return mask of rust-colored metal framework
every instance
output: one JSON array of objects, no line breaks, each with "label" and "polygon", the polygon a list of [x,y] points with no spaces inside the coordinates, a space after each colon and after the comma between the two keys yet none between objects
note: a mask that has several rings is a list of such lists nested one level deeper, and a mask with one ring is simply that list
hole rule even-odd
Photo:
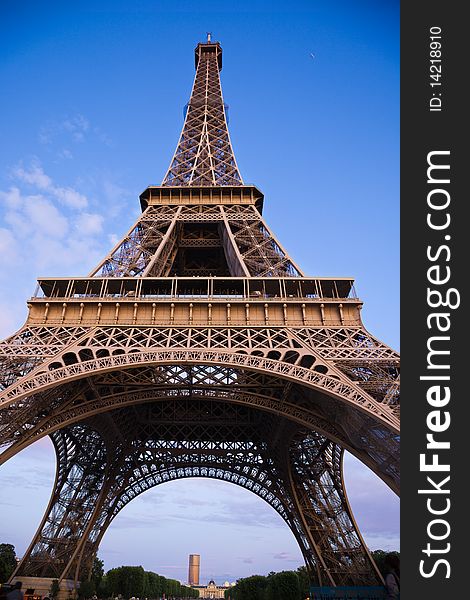
[{"label": "rust-colored metal framework", "polygon": [[345,491],[342,470],[343,450],[348,449],[398,493],[399,465],[399,357],[364,329],[352,279],[307,278],[276,239],[262,218],[263,195],[255,186],[243,184],[230,143],[219,76],[222,65],[222,48],[209,40],[196,47],[196,76],[181,136],[162,185],[147,188],[140,198],[143,213],[128,233],[87,278],[40,279],[25,326],[1,344],[0,438],[2,463],[43,436],[50,435],[57,453],[57,472],[50,504],[15,575],[79,580],[87,574],[106,528],[129,501],[152,486],[183,477],[210,477],[240,485],[259,495],[283,517],[297,539],[313,578],[325,585],[377,583],[380,577],[355,522]]},{"label": "rust-colored metal framework", "polygon": [[199,586],[200,566],[200,555],[196,554],[190,554],[189,557],[188,580],[189,586]]}]

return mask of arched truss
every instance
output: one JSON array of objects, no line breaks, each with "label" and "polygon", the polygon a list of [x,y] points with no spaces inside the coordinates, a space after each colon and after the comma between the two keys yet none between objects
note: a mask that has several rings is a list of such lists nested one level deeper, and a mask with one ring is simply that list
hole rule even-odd
[{"label": "arched truss", "polygon": [[[343,330],[282,330],[274,328],[232,329],[170,329],[97,327],[90,331],[77,330],[71,343],[60,345],[60,335],[54,356],[44,352],[40,362],[25,355],[22,344],[24,338],[29,352],[35,345],[41,357],[41,343],[30,344],[36,332],[21,332],[16,345],[19,366],[0,397],[0,443],[5,448],[0,463],[46,434],[52,435],[58,454],[58,474],[51,502],[36,536],[17,572],[25,576],[80,577],[89,567],[89,561],[109,523],[129,499],[168,477],[207,476],[225,479],[252,489],[278,510],[294,533],[310,569],[322,583],[372,582],[378,578],[353,519],[344,490],[340,457],[345,447],[377,473],[393,490],[398,491],[398,424],[395,356],[388,348],[375,343],[363,332]],[[201,445],[205,436],[188,432],[170,441],[166,462],[139,464],[139,473],[145,473],[134,481],[130,469],[125,476],[121,470],[135,464],[135,446],[131,453],[117,452],[114,439],[122,438],[124,424],[136,410],[169,411],[178,403],[186,402],[186,409],[203,404],[222,413],[221,421],[234,426],[227,410],[244,410],[253,415],[264,415],[259,431],[265,428],[267,420],[277,423],[263,443],[269,452],[264,460],[277,475],[263,467],[256,477],[243,475],[230,463],[228,447],[224,446],[220,462],[200,451],[181,464],[179,457],[191,440]],[[227,443],[227,433],[212,432],[211,443]],[[284,454],[274,451],[271,440],[283,441]],[[238,464],[249,470],[251,464],[241,453]],[[267,486],[266,481],[282,482],[282,490]],[[336,362],[330,358],[332,339],[336,344]],[[87,451],[81,462],[77,453],[85,444]],[[318,347],[310,347],[314,335]]]},{"label": "arched truss", "polygon": [[32,363],[30,371],[9,385],[0,395],[0,409],[13,402],[19,401],[38,390],[46,389],[100,370],[114,370],[146,363],[213,363],[271,373],[309,387],[320,389],[358,408],[376,419],[395,432],[399,429],[399,404],[396,394],[398,375],[396,355],[386,347],[377,349],[363,342],[357,343],[358,337],[366,338],[362,332],[355,332],[356,342],[352,352],[342,354],[338,348],[338,364],[323,357],[324,352],[316,348],[306,336],[312,334],[308,331],[273,328],[235,329],[231,330],[172,328],[168,329],[100,327],[85,333],[51,358],[46,358],[36,369]]},{"label": "arched truss", "polygon": [[329,584],[351,584],[351,569],[354,568],[354,582],[372,583],[378,577],[354,522],[344,490],[341,472],[342,448],[321,435],[304,429],[280,416],[266,414],[250,407],[209,400],[179,398],[162,402],[121,408],[63,428],[52,434],[58,460],[56,480],[49,507],[36,535],[17,572],[17,576],[79,577],[90,568],[90,563],[107,528],[123,507],[139,494],[164,482],[187,477],[209,477],[233,483],[254,492],[274,508],[287,523],[297,540],[307,563],[320,581]]},{"label": "arched truss", "polygon": [[2,430],[3,444],[8,446],[0,458],[3,462],[41,437],[94,415],[129,405],[162,401],[179,397],[228,402],[252,407],[282,416],[302,426],[321,433],[350,451],[377,473],[393,490],[398,491],[399,471],[397,457],[398,441],[396,435],[360,412],[354,407],[342,405],[341,401],[315,389],[292,383],[274,375],[217,365],[148,364],[130,369],[98,372],[30,396],[20,405],[10,405],[9,411],[4,411],[6,422]]}]

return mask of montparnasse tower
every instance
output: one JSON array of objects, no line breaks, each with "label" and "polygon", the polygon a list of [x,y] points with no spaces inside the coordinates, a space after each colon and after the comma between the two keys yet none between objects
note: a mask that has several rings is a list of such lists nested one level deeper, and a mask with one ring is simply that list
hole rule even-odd
[{"label": "montparnasse tower", "polygon": [[200,554],[189,554],[189,559],[188,582],[190,586],[195,586],[199,585],[200,575]]}]

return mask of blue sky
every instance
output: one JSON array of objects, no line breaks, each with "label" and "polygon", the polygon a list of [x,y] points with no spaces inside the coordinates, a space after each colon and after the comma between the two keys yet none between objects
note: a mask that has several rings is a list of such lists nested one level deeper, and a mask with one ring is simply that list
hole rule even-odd
[{"label": "blue sky", "polygon": [[[138,196],[148,184],[160,184],[177,142],[194,75],[193,49],[209,30],[224,49],[222,83],[225,100],[229,105],[230,133],[244,182],[256,184],[265,194],[265,217],[282,243],[307,274],[322,276],[353,276],[364,303],[363,318],[369,331],[398,350],[399,134],[399,3],[366,1],[246,2],[200,2],[196,13],[189,2],[127,1],[21,3],[5,0],[0,7],[0,74],[3,91],[0,104],[0,337],[20,328],[26,313],[26,303],[39,276],[86,275],[139,215]],[[101,552],[107,568],[120,564],[139,564],[172,577],[186,578],[187,553],[201,553],[203,576],[225,579],[297,566],[301,560],[292,535],[273,511],[256,497],[226,484],[194,480],[168,484],[144,494],[122,512],[103,540]],[[16,458],[0,472],[0,541],[11,541],[23,552],[47,502],[54,470],[50,442],[44,441]],[[346,475],[351,501],[371,547],[398,547],[398,501],[352,458],[348,458]],[[198,499],[200,520],[193,518],[186,502],[193,497]],[[14,478],[32,492],[23,495],[8,484]],[[239,516],[246,513],[254,516],[240,524]]]}]

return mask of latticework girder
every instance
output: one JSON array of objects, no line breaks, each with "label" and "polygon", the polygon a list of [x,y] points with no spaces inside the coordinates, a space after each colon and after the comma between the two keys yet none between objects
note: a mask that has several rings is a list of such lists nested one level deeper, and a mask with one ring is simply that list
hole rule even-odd
[{"label": "latticework girder", "polygon": [[[277,511],[293,531],[309,565],[316,570],[319,581],[330,582],[329,572],[334,574],[333,581],[347,582],[351,578],[347,558],[351,552],[360,568],[361,581],[369,583],[375,579],[373,564],[363,549],[339,480],[341,460],[341,449],[318,434],[312,435],[292,424],[285,427],[279,415],[267,417],[261,411],[243,406],[205,400],[191,400],[178,398],[156,404],[140,405],[108,412],[103,417],[64,427],[52,435],[58,458],[57,478],[49,509],[18,572],[17,576],[67,577],[83,575],[107,527],[127,503],[148,489],[172,480],[190,477],[204,477],[217,479],[244,487],[261,497]],[[301,469],[308,469],[309,485],[313,490],[308,497],[303,495],[304,518],[300,519],[296,507],[299,501],[298,477],[305,485],[306,475]],[[303,446],[317,446],[317,455],[307,455]],[[319,514],[315,527],[309,515],[312,511]],[[331,552],[330,543],[334,538],[337,551]],[[329,481],[327,494],[320,479]],[[321,520],[319,515],[328,515],[328,520]],[[282,436],[275,435],[282,427]],[[312,552],[312,540],[317,551]]]},{"label": "latticework girder", "polygon": [[[367,464],[395,490],[398,486],[398,473],[396,435],[371,415],[367,417],[356,408],[333,399],[330,390],[314,389],[291,383],[269,371],[261,372],[213,364],[184,366],[178,363],[165,366],[161,363],[124,370],[103,371],[101,375],[95,370],[94,375],[49,388],[10,405],[3,413],[6,418],[1,424],[2,442],[5,449],[0,461],[5,460],[41,437],[76,422],[119,407],[143,403],[154,403],[177,397],[199,400],[204,398],[255,407],[283,417],[321,432],[351,451]],[[336,423],[332,426],[333,417]]]},{"label": "latticework girder", "polygon": [[163,185],[171,186],[241,185],[242,181],[231,145],[226,118],[225,109],[219,75],[219,69],[221,69],[222,51],[218,43],[214,44],[209,42],[205,44],[199,44],[196,50],[197,68],[190,100],[188,104],[185,121],[179,142],[169,168],[163,180]]},{"label": "latticework girder", "polygon": [[[241,206],[213,206],[209,205],[191,206],[148,206],[134,226],[101,263],[92,271],[91,275],[101,277],[158,277],[171,275],[202,276],[300,276],[301,272],[270,231],[255,205]],[[185,248],[190,248],[192,252],[186,252],[185,260],[180,259]],[[201,235],[194,239],[195,226]]]},{"label": "latticework girder", "polygon": [[312,434],[308,436],[297,434],[291,444],[289,471],[289,478],[293,493],[294,500],[302,517],[303,526],[311,542],[308,546],[316,548],[319,556],[314,563],[317,567],[319,580],[326,585],[370,585],[376,576],[371,573],[371,559],[352,516],[345,492],[342,476],[342,449],[318,434]]}]

